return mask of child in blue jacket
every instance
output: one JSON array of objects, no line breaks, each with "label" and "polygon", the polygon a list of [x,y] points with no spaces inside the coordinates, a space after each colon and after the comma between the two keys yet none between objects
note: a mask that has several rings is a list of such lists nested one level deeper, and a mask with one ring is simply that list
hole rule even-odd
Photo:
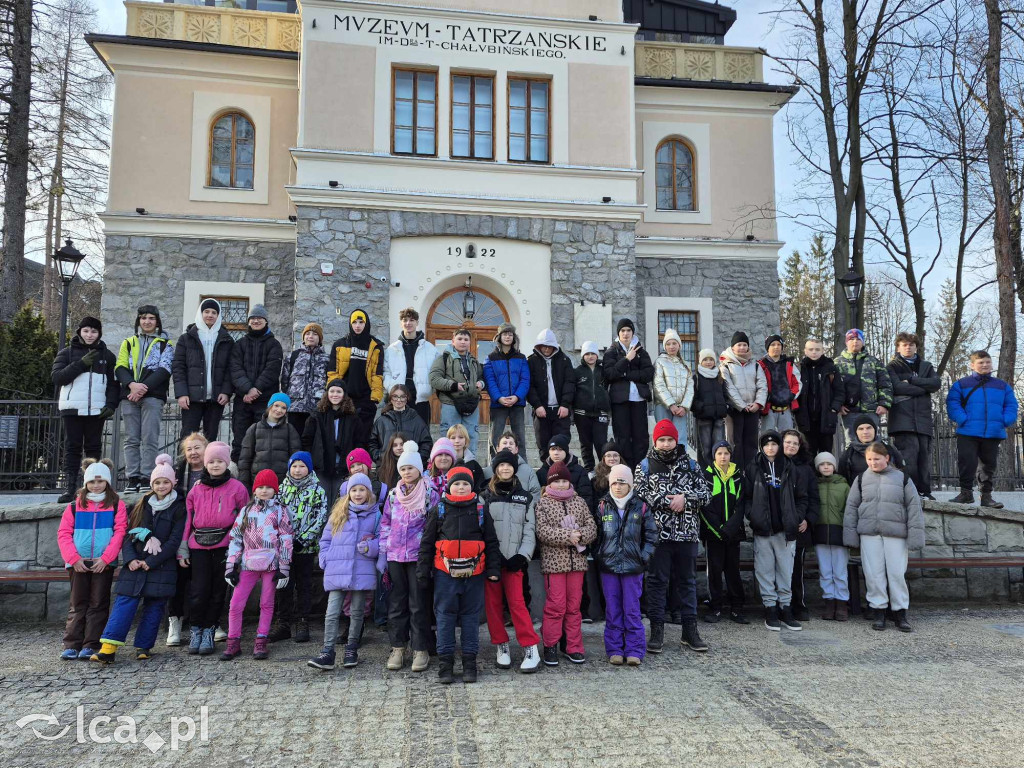
[{"label": "child in blue jacket", "polygon": [[498,441],[507,423],[516,435],[521,444],[525,444],[525,407],[530,384],[530,372],[526,357],[519,349],[519,339],[514,325],[506,322],[500,325],[494,338],[495,348],[490,354],[483,367],[483,377],[492,402],[490,410],[492,445],[496,453]]}]

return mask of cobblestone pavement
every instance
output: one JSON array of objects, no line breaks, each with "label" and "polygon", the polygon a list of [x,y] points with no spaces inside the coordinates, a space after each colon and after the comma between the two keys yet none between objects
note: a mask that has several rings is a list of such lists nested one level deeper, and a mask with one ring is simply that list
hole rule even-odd
[{"label": "cobblestone pavement", "polygon": [[[303,766],[464,768],[473,767],[662,766],[897,766],[1017,768],[1024,764],[1019,702],[1024,678],[1024,608],[930,608],[911,611],[916,633],[874,632],[860,619],[841,624],[813,620],[802,633],[768,633],[761,624],[700,626],[712,650],[702,657],[679,647],[674,627],[665,654],[649,657],[640,669],[610,667],[603,658],[600,624],[584,627],[589,660],[579,667],[566,662],[531,677],[495,669],[489,646],[481,657],[479,684],[437,685],[435,661],[424,675],[385,672],[386,635],[368,628],[358,669],[320,673],[303,664],[318,647],[287,642],[273,646],[270,661],[257,662],[246,656],[229,663],[163,648],[154,659],[140,663],[127,649],[113,666],[58,661],[60,628],[51,624],[0,626],[0,762],[4,767],[63,766],[108,768],[133,762],[148,766]],[[89,721],[104,714],[113,720],[94,729],[100,738],[114,736],[118,716],[134,718],[136,743],[92,743]],[[196,733],[187,742],[188,722],[178,720],[179,749],[171,750],[171,717],[196,719]],[[76,741],[76,707],[83,711],[83,744]],[[33,713],[57,718],[18,726],[18,721]],[[207,707],[207,740],[201,740],[201,707]],[[122,741],[131,734],[122,720]],[[251,652],[251,633],[242,647]]]}]

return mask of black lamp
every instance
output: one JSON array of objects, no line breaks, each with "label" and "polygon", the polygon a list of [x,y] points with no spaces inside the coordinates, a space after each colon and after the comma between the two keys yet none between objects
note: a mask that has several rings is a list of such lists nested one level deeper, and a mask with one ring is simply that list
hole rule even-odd
[{"label": "black lamp", "polygon": [[466,291],[463,296],[463,314],[466,319],[471,319],[474,317],[476,308],[476,296],[472,289],[472,277],[468,276],[466,282]]},{"label": "black lamp", "polygon": [[855,310],[860,300],[865,280],[863,276],[855,271],[851,266],[850,270],[844,275],[837,280],[842,286],[847,300],[851,307]]},{"label": "black lamp", "polygon": [[76,275],[81,262],[85,259],[85,255],[74,247],[71,239],[66,239],[63,247],[54,253],[54,259],[63,284],[62,298],[61,329],[59,340],[59,349],[63,349],[66,345],[66,337],[68,317],[68,306],[70,286]]}]

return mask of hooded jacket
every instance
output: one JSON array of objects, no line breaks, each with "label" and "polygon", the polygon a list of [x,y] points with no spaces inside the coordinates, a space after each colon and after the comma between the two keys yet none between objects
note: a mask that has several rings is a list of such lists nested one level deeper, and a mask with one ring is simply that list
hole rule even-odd
[{"label": "hooded jacket", "polygon": [[814,541],[815,545],[843,546],[843,532],[845,508],[850,487],[845,478],[836,473],[826,477],[818,477],[819,515],[818,521],[814,526]]},{"label": "hooded jacket", "polygon": [[574,369],[574,387],[575,385],[573,408],[575,413],[580,415],[595,416],[609,413],[611,405],[602,365],[599,359],[592,370],[586,363],[582,363]]},{"label": "hooded jacket", "polygon": [[488,487],[481,495],[487,504],[494,526],[503,562],[517,555],[522,555],[528,561],[532,558],[536,544],[536,534],[535,505],[532,495],[524,489],[515,475],[508,483],[496,483],[498,491],[492,491]]},{"label": "hooded jacket", "polygon": [[510,350],[503,352],[499,345],[500,332],[495,338],[495,348],[489,355],[483,367],[483,376],[493,407],[504,407],[497,401],[503,397],[514,396],[518,398],[513,407],[525,407],[531,384],[531,370],[526,357],[519,350],[519,337],[515,334],[513,344]]},{"label": "hooded jacket", "polygon": [[896,353],[886,367],[892,384],[893,392],[893,403],[888,416],[888,434],[913,433],[931,436],[933,432],[933,419],[931,395],[939,389],[941,380],[931,364],[919,356],[913,365]]},{"label": "hooded jacket", "polygon": [[[528,358],[529,374],[529,388],[527,400],[534,409],[542,407],[546,409],[553,405],[550,401],[551,383],[557,405],[572,410],[575,390],[575,380],[572,361],[560,348],[554,333],[548,329],[547,333],[539,337],[533,352]],[[553,347],[555,351],[550,358],[545,358],[537,348],[542,345]]]},{"label": "hooded jacket", "polygon": [[351,400],[346,396],[339,411],[315,412],[306,422],[301,439],[302,448],[311,454],[317,475],[325,481],[331,481],[348,475],[345,459],[352,450],[362,444],[356,440],[354,433],[356,422],[355,407]]},{"label": "hooded jacket", "polygon": [[291,456],[302,449],[300,437],[294,427],[287,422],[287,417],[275,426],[271,426],[265,414],[260,420],[249,427],[243,439],[239,458],[237,463],[239,479],[247,487],[251,487],[254,478],[262,469],[271,469],[281,481],[288,472],[288,461]]},{"label": "hooded jacket", "polygon": [[288,394],[292,403],[290,411],[302,413],[312,413],[316,411],[318,403],[324,393],[326,385],[326,374],[328,363],[328,354],[321,344],[311,349],[304,345],[292,351],[282,364],[280,390]]},{"label": "hooded jacket", "polygon": [[[175,556],[181,542],[185,525],[185,498],[179,495],[168,508],[154,512],[150,503],[153,497],[146,498],[139,527],[149,529],[151,535],[161,543],[160,553],[153,555],[143,550],[148,536],[139,541],[135,535],[126,534],[120,551],[123,563],[115,588],[116,594],[134,597],[169,598],[175,594],[177,586],[177,566]],[[127,566],[132,560],[142,560],[148,566],[148,570],[142,568],[132,571]]]},{"label": "hooded jacket", "polygon": [[[796,541],[799,523],[805,519],[808,502],[804,485],[797,482],[794,464],[782,454],[781,439],[776,432],[768,432],[759,437],[759,452],[746,469],[744,482],[747,490],[742,502],[743,511],[755,536],[770,537],[773,533],[771,505],[769,495],[769,479],[775,483],[779,494],[779,503],[782,531],[787,541]],[[774,435],[780,445],[779,452],[771,463],[762,450],[768,435]]]},{"label": "hooded jacket", "polygon": [[[641,400],[649,402],[651,398],[651,386],[655,373],[654,366],[647,351],[641,346],[632,361],[628,360],[627,354],[619,340],[615,339],[606,351],[602,363],[604,376],[609,388],[609,395],[612,405],[630,402],[630,384],[635,384]],[[631,342],[631,348],[640,344],[635,335]]]},{"label": "hooded jacket", "polygon": [[805,434],[812,432],[826,435],[835,433],[838,420],[838,413],[845,400],[845,384],[832,359],[824,355],[816,360],[812,360],[806,356],[801,360],[800,369],[802,388],[797,398],[798,408],[793,411],[798,428]]},{"label": "hooded jacket", "polygon": [[612,496],[607,494],[598,502],[597,511],[598,534],[595,558],[601,571],[621,575],[643,573],[653,555],[658,539],[658,525],[648,505],[634,494],[629,498],[621,514]]},{"label": "hooded jacket", "polygon": [[[433,391],[429,379],[431,367],[439,354],[435,345],[427,341],[423,333],[418,331],[415,339],[416,349],[414,356],[413,384],[417,403],[429,401]],[[393,386],[406,383],[407,369],[404,338],[400,335],[399,339],[388,346],[384,352],[382,392],[389,392]]]},{"label": "hooded jacket", "polygon": [[658,357],[655,364],[654,387],[654,399],[655,403],[667,409],[673,406],[680,406],[688,410],[691,408],[694,392],[692,373],[680,355],[670,356],[666,353],[662,353]]},{"label": "hooded jacket", "polygon": [[301,480],[295,481],[288,472],[280,484],[278,499],[288,510],[291,517],[293,533],[293,553],[317,554],[320,537],[328,516],[327,495],[315,472],[311,471]]},{"label": "hooded jacket", "polygon": [[428,427],[419,415],[410,405],[400,412],[394,409],[383,411],[373,424],[369,442],[369,451],[375,463],[379,463],[383,451],[387,450],[394,435],[400,432],[405,435],[407,439],[415,441],[419,447],[419,453],[425,465],[429,458],[433,443]]},{"label": "hooded jacket", "polygon": [[541,570],[543,574],[585,572],[588,567],[587,555],[570,542],[569,537],[572,529],[565,527],[564,522],[570,515],[575,519],[575,523],[581,534],[580,546],[585,547],[594,542],[597,536],[597,527],[592,513],[588,505],[577,492],[569,500],[559,500],[544,493],[536,506],[536,537],[541,546]]},{"label": "hooded jacket", "polygon": [[157,325],[152,336],[148,337],[148,346],[143,350],[142,332],[138,322],[143,309],[157,309],[154,307],[142,307],[136,319],[135,328],[136,334],[123,341],[120,347],[114,372],[115,376],[122,387],[122,398],[128,398],[130,383],[143,383],[149,388],[144,396],[166,401],[171,377],[174,350],[163,330],[159,314],[155,311],[144,314],[155,314],[157,318]]},{"label": "hooded jacket", "polygon": [[[350,323],[348,335],[335,341],[330,352],[327,379],[342,378],[347,382],[346,391],[356,403],[367,400],[378,403],[383,399],[384,393],[384,344],[371,334],[371,323],[368,312],[358,308],[352,312],[361,311],[367,318],[365,328],[361,334],[355,334]],[[364,363],[364,377],[353,378],[349,373],[354,361]]]},{"label": "hooded jacket", "polygon": [[404,506],[398,498],[396,489],[390,490],[386,498],[381,519],[379,540],[380,556],[384,562],[415,563],[418,559],[420,546],[427,518],[431,510],[435,511],[441,497],[427,477],[423,477],[426,483],[424,509],[420,511],[413,511]]},{"label": "hooded jacket", "polygon": [[711,540],[730,542],[738,542],[744,538],[743,514],[741,503],[745,492],[744,483],[744,475],[734,463],[730,462],[728,468],[723,471],[713,463],[704,469],[705,477],[710,480],[711,490],[711,499],[701,510],[701,538],[706,541]]},{"label": "hooded jacket", "polygon": [[1017,422],[1019,406],[1012,388],[1000,379],[990,374],[984,375],[973,373],[954,383],[947,394],[946,401],[947,412],[950,418],[957,426],[956,434],[984,438],[1006,439],[1006,428]]},{"label": "hooded jacket", "polygon": [[925,523],[920,497],[912,482],[904,482],[903,473],[889,465],[882,472],[866,471],[851,487],[845,506],[843,543],[849,547],[860,547],[860,536],[878,536],[907,539],[908,549],[921,549],[925,544]]},{"label": "hooded jacket", "polygon": [[235,342],[223,325],[220,315],[209,333],[214,336],[211,363],[212,371],[207,372],[207,363],[202,339],[199,332],[199,326],[206,328],[200,307],[196,314],[196,321],[188,326],[185,333],[180,336],[174,348],[172,371],[175,397],[185,396],[196,402],[215,401],[220,394],[231,395],[234,390],[230,369],[230,365]]},{"label": "hooded jacket", "polygon": [[845,390],[844,405],[851,412],[874,413],[878,406],[892,408],[892,383],[886,368],[880,361],[863,350],[854,354],[844,350],[835,361],[836,368],[843,377]]},{"label": "hooded jacket", "polygon": [[444,571],[441,555],[441,551],[449,553],[449,557],[472,557],[482,551],[483,557],[474,576],[484,574],[488,577],[501,577],[501,554],[494,524],[485,502],[474,495],[467,500],[454,501],[446,496],[441,499],[438,506],[428,511],[417,560],[417,578],[420,582],[429,580],[434,569]]},{"label": "hooded jacket", "polygon": [[287,576],[289,572],[292,556],[292,525],[289,510],[275,498],[265,501],[255,499],[242,509],[232,526],[225,569],[227,575],[237,570],[262,572],[269,571],[278,571]]},{"label": "hooded jacket", "polygon": [[[687,453],[684,445],[677,445],[667,462],[657,448],[651,448],[638,467],[635,476],[634,493],[650,505],[658,523],[660,540],[682,542],[695,542],[699,540],[700,524],[699,510],[711,500],[711,485]],[[686,498],[686,505],[682,512],[673,511],[668,497],[680,494]]]},{"label": "hooded jacket", "polygon": [[266,402],[278,389],[283,359],[283,349],[268,325],[265,329],[257,334],[250,331],[236,342],[232,351],[230,364],[231,376],[237,396],[242,397],[255,387],[262,393],[254,404]]},{"label": "hooded jacket", "polygon": [[[375,590],[377,582],[377,564],[379,553],[379,537],[381,518],[379,502],[365,510],[357,511],[350,507],[345,525],[337,532],[333,532],[329,522],[324,528],[320,542],[319,563],[324,572],[324,590],[328,592],[338,590]],[[367,545],[367,552],[358,551],[358,544],[364,541]]]},{"label": "hooded jacket", "polygon": [[745,363],[730,347],[723,351],[720,356],[722,373],[725,380],[726,392],[729,402],[733,409],[741,411],[751,404],[756,404],[762,409],[767,401],[767,382],[762,369],[752,355]]},{"label": "hooded jacket", "polygon": [[[120,388],[114,374],[116,360],[100,337],[92,347],[86,345],[77,333],[69,345],[57,353],[53,363],[51,377],[54,385],[59,386],[58,407],[61,416],[97,416],[105,407],[115,411],[119,402]],[[86,367],[81,361],[86,354],[94,350],[98,351],[91,367]]]},{"label": "hooded jacket", "polygon": [[[476,386],[476,381],[483,381],[482,366],[471,353],[467,352],[469,375],[468,379],[462,368],[458,353],[453,349],[439,354],[432,365],[429,376],[429,382],[442,404],[455,405],[457,400],[478,404],[480,393]],[[466,386],[463,392],[457,391],[460,383]]]}]

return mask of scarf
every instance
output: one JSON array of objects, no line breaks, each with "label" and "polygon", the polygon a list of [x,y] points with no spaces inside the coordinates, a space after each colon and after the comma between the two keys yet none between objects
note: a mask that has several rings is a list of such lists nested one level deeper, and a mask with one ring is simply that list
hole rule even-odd
[{"label": "scarf", "polygon": [[232,477],[229,469],[225,471],[222,475],[215,477],[210,475],[208,470],[204,467],[201,477],[199,482],[209,487],[214,488],[224,485]]},{"label": "scarf", "polygon": [[360,504],[350,503],[349,508],[349,512],[358,514],[366,511],[377,505],[375,504]]},{"label": "scarf", "polygon": [[571,487],[565,490],[559,490],[552,488],[550,486],[545,488],[544,493],[554,499],[561,501],[567,501],[573,497],[576,493],[574,489]]},{"label": "scarf", "polygon": [[149,500],[149,507],[155,512],[163,511],[171,506],[177,499],[177,493],[174,489],[161,500],[157,498],[155,494],[152,495]]},{"label": "scarf", "polygon": [[212,361],[214,349],[222,326],[222,318],[220,312],[212,328],[208,327],[202,317],[202,309],[201,304],[195,319],[195,326],[198,338],[202,346],[204,357],[206,373],[206,388],[205,397],[210,400],[216,399],[213,389],[213,368]]},{"label": "scarf", "polygon": [[620,512],[620,515],[634,495],[632,487],[630,491],[626,496],[620,499],[616,498],[613,494],[611,497],[615,505]]},{"label": "scarf", "polygon": [[666,465],[670,466],[675,463],[677,457],[678,445],[677,443],[677,447],[669,451],[665,451],[655,448],[651,448],[653,456]]},{"label": "scarf", "polygon": [[89,501],[97,503],[101,503],[105,501],[107,495],[106,491],[98,493],[87,492],[86,497]]},{"label": "scarf", "polygon": [[426,483],[421,476],[413,485],[411,491],[406,491],[407,486],[401,482],[398,483],[395,490],[397,499],[404,509],[410,512],[418,513],[425,512],[426,488]]},{"label": "scarf", "polygon": [[453,503],[465,503],[475,499],[476,494],[472,492],[466,495],[458,496],[453,495],[449,492],[444,493],[444,499]]},{"label": "scarf", "polygon": [[505,495],[510,494],[515,488],[515,475],[513,478],[507,481],[500,481],[495,482],[495,488],[498,493]]},{"label": "scarf", "polygon": [[705,378],[712,379],[718,378],[720,372],[717,367],[709,369],[701,365],[698,365],[697,368],[699,375]]}]

